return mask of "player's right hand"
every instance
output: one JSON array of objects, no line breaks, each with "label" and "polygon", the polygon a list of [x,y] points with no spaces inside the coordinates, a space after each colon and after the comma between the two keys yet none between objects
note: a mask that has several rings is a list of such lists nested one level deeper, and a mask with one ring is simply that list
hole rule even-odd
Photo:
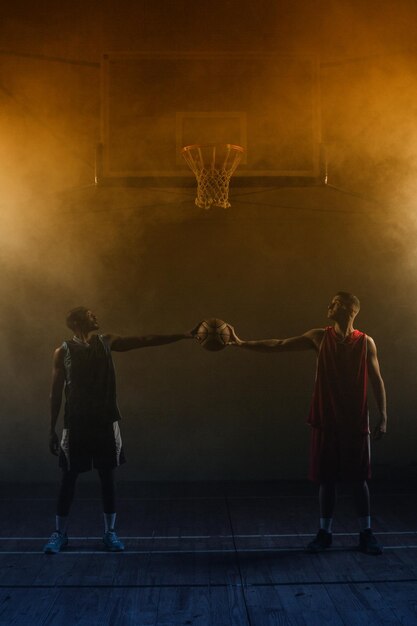
[{"label": "player's right hand", "polygon": [[386,433],[386,422],[384,421],[380,421],[375,427],[373,431],[373,437],[372,437],[374,441],[377,441],[382,439]]},{"label": "player's right hand", "polygon": [[189,332],[189,335],[190,337],[195,339],[198,341],[200,341],[200,336],[199,338],[198,332],[203,321],[202,319],[193,329],[192,328]]},{"label": "player's right hand", "polygon": [[51,453],[55,456],[58,456],[59,452],[59,448],[60,444],[59,443],[59,439],[55,431],[54,431],[50,433],[49,438],[49,449]]},{"label": "player's right hand", "polygon": [[243,343],[241,339],[237,336],[236,332],[233,326],[228,323],[227,324],[230,334],[230,340],[227,345],[235,345],[239,346]]}]

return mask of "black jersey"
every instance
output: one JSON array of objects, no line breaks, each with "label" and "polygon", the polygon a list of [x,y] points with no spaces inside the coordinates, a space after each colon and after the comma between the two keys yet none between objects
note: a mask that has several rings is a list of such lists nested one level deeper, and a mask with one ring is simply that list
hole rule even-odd
[{"label": "black jersey", "polygon": [[64,428],[96,426],[120,420],[121,416],[117,404],[115,374],[110,347],[103,335],[94,335],[88,344],[73,339],[65,341],[62,345],[64,352],[65,386],[65,401]]}]

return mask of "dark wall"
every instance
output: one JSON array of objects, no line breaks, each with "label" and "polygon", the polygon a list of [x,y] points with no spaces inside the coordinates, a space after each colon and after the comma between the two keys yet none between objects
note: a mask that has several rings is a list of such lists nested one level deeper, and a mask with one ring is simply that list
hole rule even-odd
[{"label": "dark wall", "polygon": [[[244,338],[286,337],[326,323],[326,303],[337,289],[353,290],[363,301],[358,326],[376,339],[388,390],[392,417],[389,437],[373,451],[376,473],[410,472],[415,461],[414,381],[416,273],[414,199],[415,146],[413,118],[415,85],[413,57],[393,54],[412,40],[412,3],[374,3],[317,3],[245,3],[217,3],[217,13],[189,2],[91,3],[73,3],[58,9],[45,0],[27,12],[26,2],[12,4],[1,26],[5,50],[0,55],[2,123],[2,195],[0,219],[1,297],[1,380],[0,463],[4,480],[52,479],[56,463],[47,451],[48,400],[52,350],[68,335],[62,321],[68,308],[83,303],[97,311],[104,331],[127,333],[180,332],[207,316],[220,316],[234,324]],[[99,64],[102,52],[110,50],[212,49],[313,51],[322,57],[324,139],[330,144],[330,181],[341,187],[245,189],[232,188],[232,209],[205,212],[193,206],[194,189],[94,188],[94,149],[99,136]],[[125,479],[304,478],[309,435],[305,422],[314,378],[315,354],[261,355],[228,349],[218,354],[208,353],[189,340],[169,346],[116,355],[124,435],[130,463],[120,473]],[[349,54],[361,71],[345,68]]]},{"label": "dark wall", "polygon": [[[60,214],[50,221],[47,230],[25,233],[39,252],[27,265],[22,257],[10,271],[14,281],[3,287],[6,312],[2,346],[3,377],[2,472],[20,479],[50,477],[55,463],[46,451],[48,390],[52,350],[69,334],[62,323],[66,309],[83,302],[97,312],[103,331],[126,334],[173,333],[185,331],[205,317],[219,316],[234,324],[242,338],[288,337],[326,324],[326,306],[333,293],[341,288],[357,292],[363,303],[357,326],[373,336],[378,345],[393,416],[390,436],[373,452],[377,473],[393,467],[405,472],[413,462],[415,434],[413,381],[415,356],[413,306],[416,293],[411,245],[416,231],[410,220],[403,232],[393,227],[391,214],[353,197],[327,188],[268,190],[234,190],[231,210],[197,211],[190,192],[106,189],[86,191],[62,205]],[[139,479],[299,478],[305,475],[309,431],[305,423],[314,379],[315,353],[271,355],[249,353],[230,348],[218,353],[209,353],[191,340],[172,345],[115,355],[124,433],[130,464],[122,470],[124,478]],[[34,463],[29,472],[24,458]]]}]

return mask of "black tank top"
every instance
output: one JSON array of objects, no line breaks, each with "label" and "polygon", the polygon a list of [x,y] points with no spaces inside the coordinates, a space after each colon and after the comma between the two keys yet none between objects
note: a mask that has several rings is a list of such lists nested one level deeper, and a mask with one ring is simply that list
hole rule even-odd
[{"label": "black tank top", "polygon": [[73,339],[66,341],[62,344],[64,351],[65,385],[65,405],[64,424],[65,428],[83,427],[84,428],[95,427],[105,423],[109,423],[120,420],[121,416],[117,405],[115,373],[110,347],[103,335],[94,335],[88,345]]}]

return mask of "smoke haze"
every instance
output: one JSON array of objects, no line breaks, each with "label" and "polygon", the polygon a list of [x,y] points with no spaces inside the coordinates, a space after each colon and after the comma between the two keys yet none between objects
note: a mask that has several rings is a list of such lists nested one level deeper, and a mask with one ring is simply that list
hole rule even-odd
[{"label": "smoke haze", "polygon": [[[326,324],[326,305],[335,290],[354,290],[363,302],[358,325],[376,339],[389,394],[391,411],[397,418],[383,448],[375,451],[376,472],[413,472],[416,429],[414,387],[416,354],[416,176],[417,172],[415,2],[271,2],[214,1],[209,7],[187,1],[73,2],[69,8],[46,0],[30,8],[22,1],[8,5],[0,30],[0,137],[0,259],[2,268],[0,337],[2,417],[0,424],[0,458],[4,480],[54,479],[55,461],[47,452],[48,400],[52,351],[68,335],[63,322],[68,309],[83,303],[97,311],[103,331],[141,334],[183,332],[205,317],[216,316],[229,320],[245,338],[290,336]],[[94,186],[95,149],[100,137],[100,66],[102,55],[108,52],[250,52],[316,56],[319,64],[322,140],[327,154],[329,186],[248,188],[231,185],[232,209],[203,212],[194,207],[195,187],[129,186]],[[115,356],[129,461],[122,476],[134,479],[303,478],[308,433],[304,423],[314,378],[314,356],[307,354],[270,356],[241,354],[231,350],[214,356],[186,341],[174,345]],[[155,90],[154,109],[168,107],[171,94],[158,92],[158,74],[148,88]],[[277,84],[276,112],[269,102],[264,118],[282,115],[285,96]],[[296,83],[292,99],[304,99],[303,83]],[[301,159],[301,149],[292,143],[291,163]],[[169,128],[162,125],[155,133],[162,143]],[[205,93],[194,74],[196,100]],[[262,85],[255,96],[262,99]]]}]

